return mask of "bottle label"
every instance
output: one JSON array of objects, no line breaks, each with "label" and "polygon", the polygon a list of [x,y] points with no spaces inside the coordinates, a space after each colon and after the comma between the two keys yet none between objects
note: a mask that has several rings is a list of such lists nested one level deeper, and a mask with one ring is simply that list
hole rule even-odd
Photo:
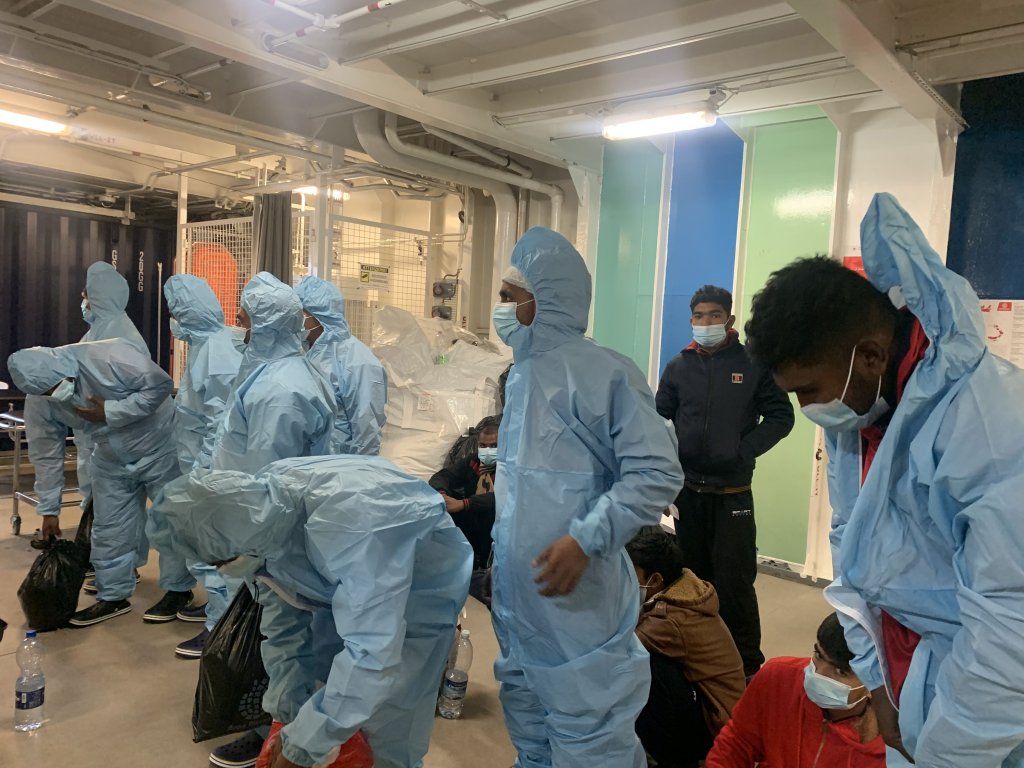
[{"label": "bottle label", "polygon": [[444,684],[442,694],[445,698],[456,700],[463,699],[466,694],[468,686],[468,680],[461,681],[453,680],[446,678]]},{"label": "bottle label", "polygon": [[16,710],[28,710],[42,707],[44,703],[44,697],[45,687],[34,691],[22,692],[16,692],[15,697],[15,706]]}]

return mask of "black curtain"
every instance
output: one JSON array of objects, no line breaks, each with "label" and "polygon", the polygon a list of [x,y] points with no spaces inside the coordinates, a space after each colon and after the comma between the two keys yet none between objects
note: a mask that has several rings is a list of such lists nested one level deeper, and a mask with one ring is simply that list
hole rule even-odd
[{"label": "black curtain", "polygon": [[292,279],[291,229],[292,221],[292,192],[284,192],[276,194],[263,194],[255,196],[253,228],[257,270],[269,272],[287,284],[291,285]]},{"label": "black curtain", "polygon": [[156,361],[166,369],[169,363],[169,331],[158,267],[162,263],[164,281],[173,270],[174,236],[172,227],[123,225],[117,220],[39,208],[1,204],[0,209],[0,380],[10,383],[6,362],[12,352],[30,346],[57,346],[78,341],[88,328],[81,315],[80,304],[88,266],[95,261],[113,262],[129,284],[129,301],[126,311],[147,342]]}]

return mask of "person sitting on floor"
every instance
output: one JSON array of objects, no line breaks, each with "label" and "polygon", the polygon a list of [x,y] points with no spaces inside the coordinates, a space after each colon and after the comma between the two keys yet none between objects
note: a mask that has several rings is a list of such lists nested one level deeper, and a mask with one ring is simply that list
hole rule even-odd
[{"label": "person sitting on floor", "polygon": [[886,761],[885,747],[871,703],[871,695],[849,666],[853,658],[837,615],[833,612],[820,625],[812,659],[783,657],[770,660],[754,677],[707,757],[706,768],[823,768],[884,768]]},{"label": "person sitting on floor", "polygon": [[641,612],[636,633],[651,657],[652,684],[647,704],[637,720],[636,729],[645,749],[661,768],[695,768],[706,755],[714,737],[726,723],[744,688],[744,669],[742,660],[730,633],[719,614],[719,601],[713,586],[682,566],[682,554],[672,536],[657,527],[644,528],[626,547],[640,583]]},{"label": "person sitting on floor", "polygon": [[[470,594],[490,608],[490,597],[485,587],[486,574],[492,546],[491,532],[495,519],[494,479],[497,461],[497,445],[500,417],[488,416],[476,426],[475,434],[459,440],[446,458],[445,466],[430,478],[429,485],[442,494],[448,511],[473,548],[474,562]],[[476,451],[470,448],[475,437]]]}]

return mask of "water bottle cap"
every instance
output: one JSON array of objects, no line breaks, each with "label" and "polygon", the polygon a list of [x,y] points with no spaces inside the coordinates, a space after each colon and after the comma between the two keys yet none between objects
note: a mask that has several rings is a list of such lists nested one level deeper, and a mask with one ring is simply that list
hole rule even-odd
[{"label": "water bottle cap", "polygon": [[28,629],[26,633],[26,639],[35,639],[37,636],[37,631],[32,629]]},{"label": "water bottle cap", "polygon": [[469,629],[462,631],[461,636],[464,639],[469,639],[471,634]]}]

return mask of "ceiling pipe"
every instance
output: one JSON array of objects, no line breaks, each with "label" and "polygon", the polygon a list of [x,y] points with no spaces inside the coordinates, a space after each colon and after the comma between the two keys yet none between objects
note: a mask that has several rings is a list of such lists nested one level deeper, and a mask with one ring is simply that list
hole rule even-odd
[{"label": "ceiling pipe", "polygon": [[499,154],[488,149],[483,146],[451,132],[423,124],[423,129],[428,133],[449,143],[462,148],[502,168],[527,178],[533,178],[533,170],[515,161],[509,156]]},{"label": "ceiling pipe", "polygon": [[517,204],[515,196],[508,185],[483,176],[457,169],[448,162],[452,159],[438,153],[429,153],[439,158],[438,162],[413,156],[395,149],[382,132],[379,114],[375,112],[362,112],[354,116],[353,123],[358,140],[368,154],[377,162],[484,191],[490,194],[494,201],[496,210],[495,247],[492,276],[492,296],[496,296],[501,282],[501,276],[511,263],[511,255],[516,242],[515,231],[517,213]]},{"label": "ceiling pipe", "polygon": [[298,16],[311,23],[307,26],[288,34],[279,36],[265,35],[262,40],[263,45],[268,51],[273,52],[280,46],[311,34],[338,29],[345,23],[401,3],[406,0],[378,0],[345,13],[328,16],[312,13],[291,4],[275,0],[264,0],[270,5]]},{"label": "ceiling pipe", "polygon": [[509,185],[531,190],[551,198],[551,214],[550,221],[551,229],[561,232],[562,203],[564,195],[561,189],[556,186],[521,177],[507,171],[493,169],[474,162],[453,157],[427,149],[421,146],[404,142],[397,133],[397,115],[389,113],[385,115],[385,137],[392,149],[400,154],[422,160],[447,168],[479,176]]},{"label": "ceiling pipe", "polygon": [[267,150],[273,153],[319,162],[330,163],[333,159],[331,155],[252,136],[238,132],[204,124],[153,110],[147,107],[137,107],[67,88],[52,80],[41,81],[0,70],[0,86],[16,92],[72,106],[91,107],[103,112],[222,142]]}]

